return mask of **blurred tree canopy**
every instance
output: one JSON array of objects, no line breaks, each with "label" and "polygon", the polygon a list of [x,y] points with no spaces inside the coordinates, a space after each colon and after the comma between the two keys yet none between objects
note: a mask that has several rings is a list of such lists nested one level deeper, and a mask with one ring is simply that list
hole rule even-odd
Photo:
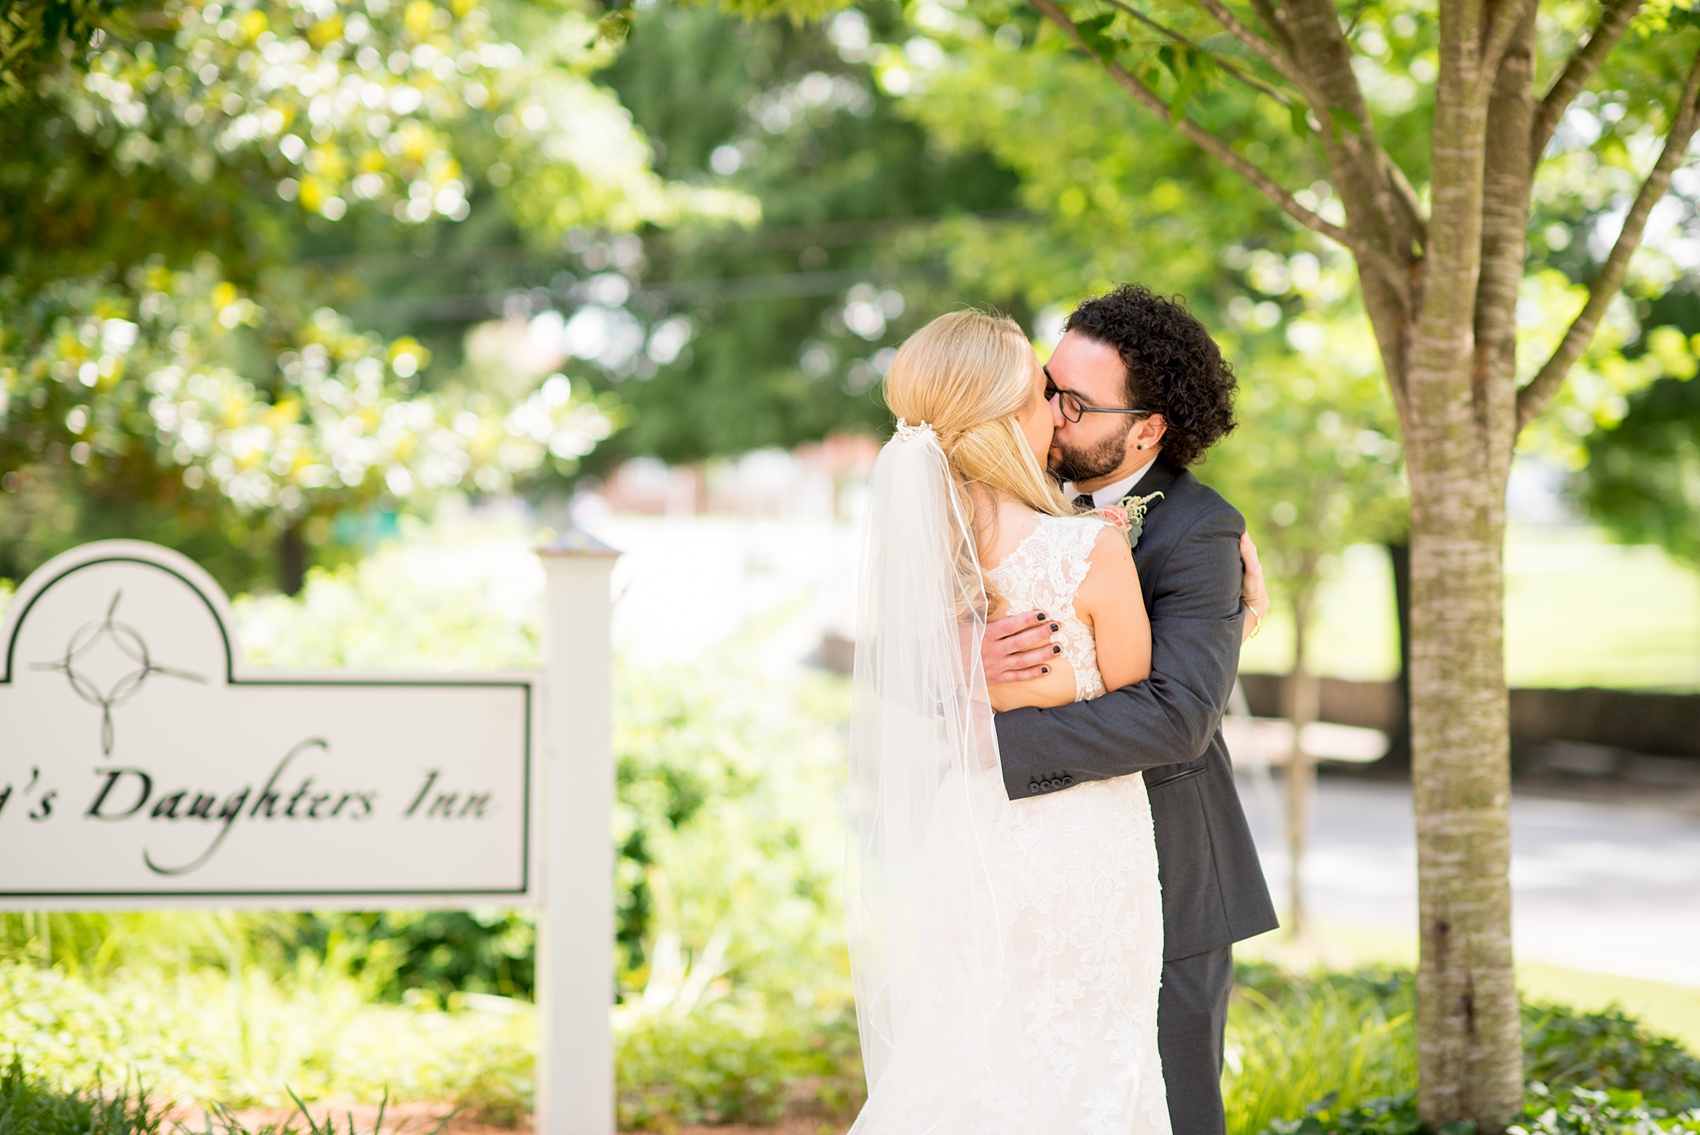
[{"label": "blurred tree canopy", "polygon": [[1691,566],[1700,568],[1700,427],[1700,383],[1694,382],[1692,367],[1686,376],[1661,378],[1630,397],[1626,414],[1616,427],[1588,438],[1588,461],[1577,477],[1579,495],[1593,517],[1624,542],[1657,544]]},{"label": "blurred tree canopy", "polygon": [[135,0],[5,0],[0,5],[0,106],[26,94],[41,71],[52,67],[114,22],[136,6]]},{"label": "blurred tree canopy", "polygon": [[[1006,302],[1020,297],[951,279],[935,229],[939,217],[1007,212],[1014,207],[1015,177],[977,148],[942,148],[876,84],[871,60],[876,36],[900,34],[901,14],[896,4],[875,3],[824,22],[748,22],[710,8],[657,5],[634,12],[629,37],[616,61],[602,74],[658,148],[657,171],[681,183],[730,188],[760,201],[762,223],[749,231],[693,224],[646,235],[632,299],[624,312],[580,310],[565,331],[577,351],[604,354],[604,383],[631,409],[631,425],[597,456],[599,461],[642,452],[680,463],[767,446],[793,446],[838,430],[881,433],[889,424],[876,387],[898,343],[928,318],[965,302]],[[622,337],[639,342],[628,320],[649,328],[648,352],[621,352]]]},{"label": "blurred tree canopy", "polygon": [[616,404],[563,376],[531,375],[524,389],[491,389],[427,371],[433,352],[412,335],[364,333],[333,305],[361,295],[358,254],[471,235],[550,245],[588,223],[618,230],[704,213],[720,220],[753,219],[751,203],[731,193],[669,183],[649,168],[649,149],[616,99],[589,76],[609,54],[590,18],[567,8],[416,0],[338,5],[327,0],[173,0],[94,30],[85,46],[63,43],[0,119],[0,574],[18,575],[62,547],[103,535],[145,535],[183,546],[236,586],[269,576],[274,548],[285,588],[298,587],[310,545],[330,539],[329,520],[352,509],[421,507],[446,487],[497,493],[566,473],[620,422]]}]

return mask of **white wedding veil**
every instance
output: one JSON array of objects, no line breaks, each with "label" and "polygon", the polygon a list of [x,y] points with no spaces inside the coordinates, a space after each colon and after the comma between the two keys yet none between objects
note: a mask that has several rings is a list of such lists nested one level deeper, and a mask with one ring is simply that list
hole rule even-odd
[{"label": "white wedding veil", "polygon": [[[999,1005],[1005,946],[985,844],[993,796],[1004,797],[981,657],[987,606],[974,534],[939,440],[927,423],[913,426],[902,421],[876,460],[861,574],[849,744],[847,922],[862,1054],[871,1095],[909,1046],[972,1037]],[[930,1131],[961,1101],[948,1085],[932,1085],[932,1114],[906,1114],[903,1130]],[[935,1017],[944,1002],[962,1019],[943,1026]]]}]

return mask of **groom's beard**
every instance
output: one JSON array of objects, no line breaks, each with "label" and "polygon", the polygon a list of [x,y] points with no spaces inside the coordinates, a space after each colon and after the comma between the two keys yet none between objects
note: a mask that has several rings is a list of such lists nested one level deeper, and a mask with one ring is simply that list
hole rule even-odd
[{"label": "groom's beard", "polygon": [[1116,471],[1126,457],[1126,440],[1132,426],[1131,421],[1129,427],[1119,436],[1113,436],[1087,447],[1073,447],[1056,441],[1057,456],[1051,465],[1051,472],[1061,481],[1077,484],[1081,482],[1104,477]]}]

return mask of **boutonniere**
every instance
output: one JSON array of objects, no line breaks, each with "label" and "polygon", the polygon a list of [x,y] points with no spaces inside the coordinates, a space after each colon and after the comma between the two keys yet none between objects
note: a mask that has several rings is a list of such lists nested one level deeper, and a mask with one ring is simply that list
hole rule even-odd
[{"label": "boutonniere", "polygon": [[1164,492],[1157,491],[1143,496],[1131,495],[1124,497],[1117,505],[1105,506],[1095,510],[1094,514],[1103,518],[1123,533],[1131,551],[1135,549],[1142,535],[1145,518],[1149,508],[1155,501],[1164,498]]}]

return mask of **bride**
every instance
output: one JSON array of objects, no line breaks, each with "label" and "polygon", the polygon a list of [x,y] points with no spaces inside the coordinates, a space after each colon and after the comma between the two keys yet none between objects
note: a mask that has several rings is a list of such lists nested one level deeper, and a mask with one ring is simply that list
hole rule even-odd
[{"label": "bride", "polygon": [[[852,1135],[1170,1134],[1157,1042],[1157,1008],[1163,949],[1157,858],[1145,785],[1138,775],[1083,784],[1069,791],[1011,802],[1003,785],[990,713],[1021,706],[1049,707],[1099,696],[1150,674],[1150,631],[1128,542],[1112,523],[1095,515],[1075,516],[1044,469],[1053,423],[1040,364],[1018,325],[968,310],[935,319],[901,346],[885,382],[886,400],[900,423],[875,465],[853,688],[847,909],[859,1027],[870,1095]],[[1039,680],[987,686],[979,662],[986,620],[1031,609],[1053,623],[1054,660]]]}]

